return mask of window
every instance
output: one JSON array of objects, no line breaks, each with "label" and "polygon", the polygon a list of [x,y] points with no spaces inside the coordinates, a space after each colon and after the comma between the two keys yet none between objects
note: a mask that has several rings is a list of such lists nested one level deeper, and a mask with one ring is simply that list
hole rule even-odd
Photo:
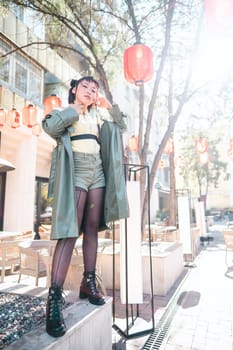
[{"label": "window", "polygon": [[40,105],[41,103],[41,96],[42,98],[41,89],[41,76],[39,72],[37,72],[34,68],[34,71],[32,70],[29,71],[28,86],[28,99],[32,101],[34,101],[35,104]]},{"label": "window", "polygon": [[23,66],[16,62],[15,69],[15,85],[16,89],[17,89],[21,92],[25,94],[26,94],[27,90],[27,71]]},{"label": "window", "polygon": [[[21,54],[16,52],[0,60],[0,84],[5,85],[9,88],[14,92],[32,102],[37,105],[42,105],[42,97],[43,75],[44,73],[42,69]],[[13,48],[0,39],[0,53],[4,53],[9,52]]]},{"label": "window", "polygon": [[10,6],[11,10],[15,15],[16,17],[22,21],[23,21],[23,7],[21,7],[15,4],[11,4]]},{"label": "window", "polygon": [[[10,60],[9,56],[8,56],[1,58],[0,63],[0,80],[2,80],[7,83],[9,83],[10,79]],[[11,47],[5,43],[0,39],[0,54],[3,54],[9,51],[10,51]]]}]

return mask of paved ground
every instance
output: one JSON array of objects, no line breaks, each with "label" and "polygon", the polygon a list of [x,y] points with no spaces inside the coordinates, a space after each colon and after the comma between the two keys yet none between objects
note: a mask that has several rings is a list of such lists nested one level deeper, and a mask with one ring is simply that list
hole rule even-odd
[{"label": "paved ground", "polygon": [[[128,340],[114,345],[113,349],[119,350],[124,349],[130,350],[141,349],[186,350],[233,350],[233,269],[227,267],[225,263],[225,246],[221,231],[222,227],[218,225],[210,228],[211,234],[215,240],[204,246],[195,261],[195,267],[189,268],[189,271],[181,284],[168,303],[169,307],[160,309],[160,317],[156,326],[155,332],[144,338]],[[233,252],[228,255],[230,264],[232,264]]]},{"label": "paved ground", "polygon": [[[214,241],[204,248],[196,260],[196,268],[193,268],[180,291],[180,297],[177,302],[178,306],[177,311],[172,321],[165,348],[167,350],[233,350],[233,270],[226,267],[225,260],[225,247],[222,234],[218,231],[213,231],[220,227],[212,227],[213,233]],[[231,266],[233,264],[231,257]]]},{"label": "paved ground", "polygon": [[[222,227],[219,225],[211,227],[211,235],[215,238],[209,245],[203,246],[200,253],[194,262],[196,267],[189,267],[185,269],[185,273],[169,293],[166,297],[154,297],[155,312],[154,314],[155,324],[155,331],[150,334],[130,339],[126,339],[113,329],[113,350],[147,350],[151,349],[172,350],[233,350],[233,268],[228,269],[225,263],[225,247],[221,231]],[[151,310],[149,301],[144,308],[135,322],[132,333],[151,328]],[[14,287],[18,292],[44,296],[47,294],[44,285],[45,282],[41,279],[39,288],[33,287],[28,282]],[[17,282],[18,275],[13,276],[7,276],[3,287],[12,286],[12,282]],[[126,324],[123,318],[120,325],[123,330]],[[68,295],[69,302],[78,296]],[[233,266],[233,251],[232,258],[229,254],[230,262]]]}]

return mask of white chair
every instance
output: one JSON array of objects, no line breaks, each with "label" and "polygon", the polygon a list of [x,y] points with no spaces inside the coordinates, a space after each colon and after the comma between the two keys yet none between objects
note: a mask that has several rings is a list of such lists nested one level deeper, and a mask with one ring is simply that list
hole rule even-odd
[{"label": "white chair", "polygon": [[30,276],[35,277],[35,285],[38,286],[38,281],[40,277],[49,276],[50,272],[50,266],[53,252],[56,241],[48,240],[33,240],[31,241],[19,243],[20,265],[19,277],[18,282],[19,283],[22,275],[26,275]]},{"label": "white chair", "polygon": [[6,270],[10,269],[12,273],[14,271],[16,266],[20,264],[20,257],[19,253],[18,242],[13,240],[7,241],[9,240],[3,240],[1,241],[0,242],[0,258],[1,278],[1,282],[4,282],[4,279],[6,274]]},{"label": "white chair", "polygon": [[28,232],[23,232],[18,234],[17,236],[13,235],[12,236],[10,231],[8,237],[6,232],[4,235],[6,236],[2,239],[0,239],[0,258],[1,278],[1,282],[4,282],[5,274],[6,276],[6,271],[10,269],[11,273],[15,272],[16,267],[20,265],[20,259],[19,248],[18,246],[19,242],[23,242],[32,239],[32,231],[26,231]]}]

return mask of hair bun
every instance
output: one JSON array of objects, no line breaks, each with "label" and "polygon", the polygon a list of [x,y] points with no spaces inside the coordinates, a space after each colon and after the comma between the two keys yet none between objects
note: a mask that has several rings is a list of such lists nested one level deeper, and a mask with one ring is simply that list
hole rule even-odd
[{"label": "hair bun", "polygon": [[70,84],[71,88],[75,88],[73,87],[77,86],[78,80],[74,79],[72,79]]}]

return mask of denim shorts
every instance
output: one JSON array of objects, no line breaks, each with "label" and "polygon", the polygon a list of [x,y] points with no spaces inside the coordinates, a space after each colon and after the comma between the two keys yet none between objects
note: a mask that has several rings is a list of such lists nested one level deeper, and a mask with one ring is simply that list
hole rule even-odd
[{"label": "denim shorts", "polygon": [[77,152],[73,152],[74,166],[75,182],[75,186],[83,189],[86,191],[98,188],[105,187],[105,179],[103,170],[102,161],[99,153],[95,154]]}]

